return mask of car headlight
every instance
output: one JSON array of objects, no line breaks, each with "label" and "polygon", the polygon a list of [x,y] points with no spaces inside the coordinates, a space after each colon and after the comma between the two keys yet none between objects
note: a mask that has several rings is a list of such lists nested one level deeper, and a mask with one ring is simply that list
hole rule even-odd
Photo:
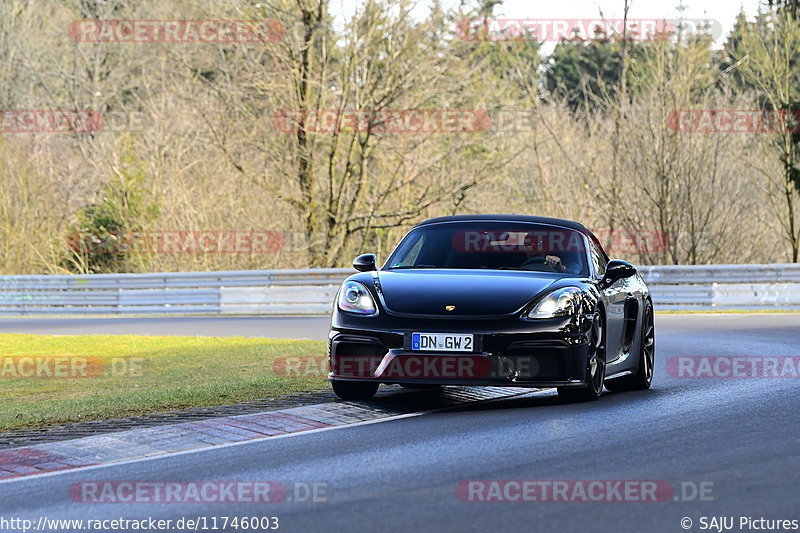
[{"label": "car headlight", "polygon": [[580,301],[581,290],[574,287],[565,287],[554,291],[542,299],[532,308],[527,317],[533,319],[551,318],[569,316],[573,314],[577,311]]},{"label": "car headlight", "polygon": [[338,307],[342,310],[348,312],[366,315],[371,315],[376,313],[376,308],[375,303],[369,291],[363,284],[353,281],[346,281],[339,292],[338,301]]}]

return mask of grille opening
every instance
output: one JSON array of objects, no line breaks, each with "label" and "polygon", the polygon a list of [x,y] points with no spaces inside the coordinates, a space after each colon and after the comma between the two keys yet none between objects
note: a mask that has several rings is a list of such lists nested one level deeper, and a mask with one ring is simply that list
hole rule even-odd
[{"label": "grille opening", "polygon": [[623,339],[624,351],[628,352],[631,348],[633,344],[634,336],[636,329],[639,305],[637,300],[633,299],[628,299],[625,304],[625,326]]}]

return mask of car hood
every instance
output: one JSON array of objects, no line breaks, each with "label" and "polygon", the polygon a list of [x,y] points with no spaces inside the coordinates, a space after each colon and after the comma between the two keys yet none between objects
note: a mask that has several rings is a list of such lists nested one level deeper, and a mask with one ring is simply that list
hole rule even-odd
[{"label": "car hood", "polygon": [[[379,277],[384,303],[389,313],[423,315],[462,316],[491,316],[508,315],[520,309],[535,296],[549,287],[562,277],[532,272],[506,271],[487,271],[438,269],[425,270],[379,271]],[[447,311],[446,306],[456,306],[452,311]]]}]

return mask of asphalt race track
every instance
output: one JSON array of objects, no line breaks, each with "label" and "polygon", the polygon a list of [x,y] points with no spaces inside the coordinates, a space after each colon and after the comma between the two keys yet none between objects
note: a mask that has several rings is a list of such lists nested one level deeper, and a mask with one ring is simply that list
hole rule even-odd
[{"label": "asphalt race track", "polygon": [[[714,517],[734,518],[734,531],[757,529],[738,527],[740,517],[800,520],[800,379],[787,378],[722,378],[690,379],[668,376],[665,363],[672,356],[800,356],[800,314],[734,314],[726,315],[657,315],[657,363],[653,390],[633,393],[608,393],[592,404],[562,404],[552,391],[436,412],[160,457],[152,459],[0,482],[0,517],[87,519],[278,516],[281,531],[315,532],[350,531],[604,532],[687,531],[698,531]],[[231,504],[75,504],[67,493],[72,482],[101,481],[279,480],[288,486],[296,482],[328,484],[325,503]],[[325,338],[326,318],[112,319],[14,319],[3,322],[2,331],[46,333],[112,333],[243,334],[273,336],[280,330],[308,338]],[[464,480],[653,480],[670,483],[676,492],[665,502],[464,502],[457,496],[456,487]],[[700,486],[706,491],[702,499],[696,491]]]}]

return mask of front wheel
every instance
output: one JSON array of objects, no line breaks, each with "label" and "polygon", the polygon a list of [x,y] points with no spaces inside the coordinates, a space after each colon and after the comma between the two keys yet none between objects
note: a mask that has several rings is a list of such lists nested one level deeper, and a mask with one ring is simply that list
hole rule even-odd
[{"label": "front wheel", "polygon": [[332,381],[332,387],[334,392],[340,399],[347,400],[364,400],[372,398],[376,393],[380,383],[372,382],[340,381]]},{"label": "front wheel", "polygon": [[578,388],[568,387],[557,387],[558,396],[567,401],[594,401],[601,397],[605,375],[605,342],[604,321],[599,311],[595,316],[591,329],[586,371],[587,383],[585,387]]}]

